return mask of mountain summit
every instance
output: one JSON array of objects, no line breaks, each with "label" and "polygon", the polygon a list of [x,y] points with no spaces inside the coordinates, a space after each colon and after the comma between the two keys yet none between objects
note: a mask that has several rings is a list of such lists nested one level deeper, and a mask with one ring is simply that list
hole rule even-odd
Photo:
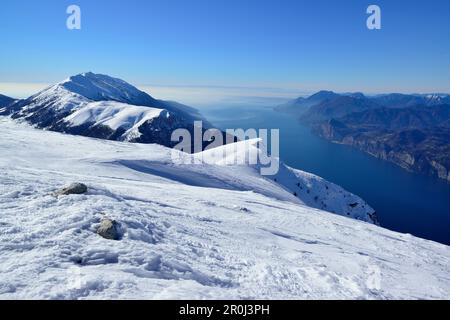
[{"label": "mountain summit", "polygon": [[126,103],[134,105],[157,106],[159,102],[147,94],[139,90],[135,87],[120,79],[111,77],[107,75],[95,74],[91,72],[88,72],[73,76],[62,82],[56,85],[57,86],[95,101],[114,101]]},{"label": "mountain summit", "polygon": [[88,72],[73,76],[42,91],[24,100],[20,100],[10,105],[0,108],[0,115],[9,115],[15,119],[22,119],[39,128],[73,134],[105,139],[123,141],[145,143],[156,143],[172,147],[171,134],[175,129],[182,128],[193,131],[195,120],[203,120],[205,129],[210,126],[196,109],[178,103],[160,100],[154,98],[125,81],[105,75]]}]

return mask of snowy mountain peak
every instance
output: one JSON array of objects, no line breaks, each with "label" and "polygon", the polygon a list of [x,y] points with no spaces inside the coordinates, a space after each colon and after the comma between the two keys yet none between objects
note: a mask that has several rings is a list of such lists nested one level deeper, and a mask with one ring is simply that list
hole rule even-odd
[{"label": "snowy mountain peak", "polygon": [[25,100],[21,100],[0,109],[0,115],[7,115],[15,119],[24,120],[38,128],[78,135],[114,140],[144,143],[155,143],[173,147],[174,143],[171,139],[171,133],[178,128],[193,130],[194,122],[199,120],[203,121],[203,128],[212,127],[196,109],[176,102],[157,100],[123,80],[106,75],[87,72],[70,77],[63,81],[47,88]]},{"label": "snowy mountain peak", "polygon": [[138,105],[147,105],[151,104],[156,105],[157,101],[147,94],[128,83],[120,79],[101,74],[97,74],[90,72],[86,72],[71,77],[56,85],[60,87],[94,101],[114,101]]}]

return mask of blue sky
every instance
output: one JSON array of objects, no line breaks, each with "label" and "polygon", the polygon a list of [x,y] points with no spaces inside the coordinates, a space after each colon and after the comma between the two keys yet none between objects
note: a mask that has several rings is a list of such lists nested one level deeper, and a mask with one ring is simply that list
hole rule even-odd
[{"label": "blue sky", "polygon": [[[42,0],[38,1],[2,0],[0,6],[0,84],[0,91],[18,83],[53,83],[73,74],[89,71],[113,75],[142,86],[216,88],[260,88],[262,92],[269,87],[275,94],[292,94],[324,89],[341,91],[386,92],[450,92],[450,0],[411,1],[394,0],[313,0],[154,0],[95,0]],[[82,30],[72,32],[66,28],[66,7],[71,4],[80,5],[82,12]],[[372,32],[366,28],[366,8],[371,4],[378,4],[382,10],[382,30]]]}]

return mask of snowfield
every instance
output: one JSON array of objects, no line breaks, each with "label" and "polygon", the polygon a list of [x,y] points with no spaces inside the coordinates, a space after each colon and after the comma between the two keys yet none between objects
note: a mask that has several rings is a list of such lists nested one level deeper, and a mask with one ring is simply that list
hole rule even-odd
[{"label": "snowfield", "polygon": [[139,127],[145,124],[145,122],[161,116],[168,118],[170,114],[168,111],[160,109],[143,106],[137,106],[110,101],[91,102],[81,109],[76,111],[64,119],[64,121],[70,123],[70,126],[75,127],[84,125],[86,123],[91,123],[95,126],[106,126],[114,131],[122,129],[126,132],[121,136],[121,140],[128,141],[140,136]]},{"label": "snowfield", "polygon": [[[447,246],[383,229],[371,222],[370,214],[373,210],[363,200],[315,176],[281,165],[280,173],[275,177],[266,178],[259,175],[257,168],[245,165],[206,164],[198,165],[176,164],[171,159],[172,150],[158,145],[133,144],[94,139],[39,130],[0,117],[0,299],[333,299],[446,299],[450,297],[450,250]],[[123,238],[117,241],[107,240],[95,234],[100,221],[104,217],[115,219],[123,226]],[[55,196],[55,192],[73,182],[82,182],[90,188],[85,195]],[[243,148],[238,144],[235,151],[238,157]],[[212,158],[217,157],[209,152],[203,155]],[[182,155],[186,157],[197,157],[201,155]]]}]

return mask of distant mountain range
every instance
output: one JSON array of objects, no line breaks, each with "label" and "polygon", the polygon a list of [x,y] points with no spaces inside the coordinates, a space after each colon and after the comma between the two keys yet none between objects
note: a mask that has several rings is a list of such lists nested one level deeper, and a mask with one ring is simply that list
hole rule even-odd
[{"label": "distant mountain range", "polygon": [[306,98],[301,97],[279,106],[275,108],[278,111],[289,113],[297,116],[307,122],[312,122],[331,119],[351,113],[384,107],[391,108],[406,108],[419,105],[428,106],[433,106],[445,104],[450,104],[450,95],[442,94],[414,94],[410,95],[404,94],[385,94],[373,96],[366,96],[362,93],[348,93],[340,94],[330,91],[320,91]]},{"label": "distant mountain range", "polygon": [[175,144],[171,139],[171,134],[175,129],[184,128],[193,131],[195,120],[202,120],[204,128],[210,127],[209,123],[204,119],[196,109],[174,102],[158,100],[122,80],[108,76],[89,72],[73,76],[62,82],[56,84],[24,100],[16,100],[6,97],[0,96],[0,115],[8,115],[15,119],[22,119],[39,128],[55,131],[104,139],[143,143],[155,143],[171,147]]},{"label": "distant mountain range", "polygon": [[333,142],[351,145],[372,155],[394,163],[408,170],[435,176],[450,181],[450,96],[445,94],[386,94],[368,97],[361,93],[351,93],[339,94],[329,91],[321,91],[307,98],[299,98],[277,107],[276,110],[294,115],[303,123],[310,125],[317,134]]}]

